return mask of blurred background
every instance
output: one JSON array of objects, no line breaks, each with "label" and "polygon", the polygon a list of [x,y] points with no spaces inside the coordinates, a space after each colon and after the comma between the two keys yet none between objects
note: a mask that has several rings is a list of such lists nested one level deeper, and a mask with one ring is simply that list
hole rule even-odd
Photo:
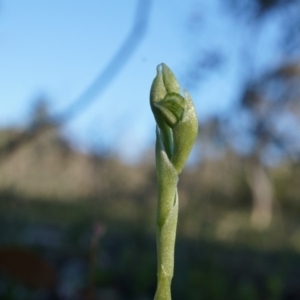
[{"label": "blurred background", "polygon": [[95,299],[114,300],[131,299],[142,300],[153,299],[156,283],[155,215],[157,194],[154,151],[155,123],[149,105],[149,91],[159,63],[164,62],[174,71],[183,89],[187,89],[194,100],[199,119],[199,135],[187,166],[181,175],[179,185],[180,207],[175,259],[175,271],[172,288],[174,300],[222,299],[253,300],[300,299],[300,0],[197,0],[175,1],[136,0],[118,1],[0,0],[0,299]]}]

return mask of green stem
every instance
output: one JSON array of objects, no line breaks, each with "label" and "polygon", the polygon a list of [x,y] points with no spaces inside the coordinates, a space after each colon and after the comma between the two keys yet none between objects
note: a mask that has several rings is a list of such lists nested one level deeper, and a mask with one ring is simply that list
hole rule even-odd
[{"label": "green stem", "polygon": [[153,81],[150,92],[150,104],[157,124],[156,135],[156,164],[158,187],[157,229],[157,248],[158,266],[157,275],[158,279],[155,300],[171,300],[171,285],[174,269],[174,253],[178,212],[178,196],[177,189],[178,177],[184,166],[197,136],[198,124],[196,114],[192,100],[186,91],[183,98],[180,94],[180,87],[173,73],[166,65],[162,63],[157,67],[157,74]]},{"label": "green stem", "polygon": [[158,259],[157,264],[157,276],[158,280],[156,293],[154,300],[171,300],[171,281],[173,276],[174,266],[174,253],[175,243],[178,212],[178,196],[177,189],[178,175],[173,165],[170,161],[164,149],[160,134],[157,131],[156,158],[158,185],[158,196],[157,219],[157,255]]},{"label": "green stem", "polygon": [[171,298],[171,280],[173,279],[163,274],[159,274],[158,276],[158,280],[157,289],[155,295],[154,300],[170,300]]},{"label": "green stem", "polygon": [[176,233],[177,222],[178,214],[178,197],[176,192],[175,200],[175,204],[170,212],[166,221],[162,226],[157,225],[157,249],[158,263],[157,267],[158,271],[157,276],[157,288],[154,300],[171,300],[171,283],[173,275],[174,269],[174,253]]}]

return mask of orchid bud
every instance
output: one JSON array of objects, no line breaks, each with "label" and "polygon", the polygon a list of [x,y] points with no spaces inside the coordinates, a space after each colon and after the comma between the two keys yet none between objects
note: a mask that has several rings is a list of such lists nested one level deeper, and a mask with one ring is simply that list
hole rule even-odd
[{"label": "orchid bud", "polygon": [[163,63],[157,67],[157,75],[153,81],[150,93],[150,104],[157,124],[159,129],[159,138],[161,139],[163,147],[174,166],[178,174],[182,171],[196,138],[198,129],[198,124],[194,106],[192,100],[186,91],[183,97],[180,93],[180,87],[176,78],[171,70]]}]

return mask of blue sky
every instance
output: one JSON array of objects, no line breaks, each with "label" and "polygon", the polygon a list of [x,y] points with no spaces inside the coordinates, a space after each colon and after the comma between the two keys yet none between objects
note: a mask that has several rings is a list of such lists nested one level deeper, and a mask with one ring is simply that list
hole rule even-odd
[{"label": "blue sky", "polygon": [[[200,81],[198,86],[190,91],[200,119],[214,113],[221,113],[230,107],[237,97],[243,73],[240,54],[247,42],[247,29],[236,25],[234,19],[225,16],[219,1],[190,0],[180,1],[153,0],[148,28],[145,36],[134,54],[113,81],[95,101],[76,118],[64,126],[63,131],[76,147],[82,150],[87,150],[97,147],[105,147],[120,154],[123,158],[131,160],[140,155],[149,145],[153,144],[155,123],[149,106],[149,90],[156,71],[157,64],[164,62],[173,70],[180,82],[186,83],[186,75],[188,67],[196,56],[212,48],[221,49],[226,57],[226,63],[216,72],[207,76],[205,80]],[[41,95],[45,95],[49,101],[50,110],[53,114],[61,111],[78,98],[112,58],[130,31],[133,22],[137,1],[133,0],[122,1],[36,0],[1,0],[0,12],[0,126],[27,125],[35,101]],[[276,26],[265,26],[264,38],[257,37],[258,62],[260,66],[277,60],[276,55],[269,58],[272,44],[272,38],[277,30]],[[189,28],[189,19],[191,15],[197,16],[200,21],[196,34]],[[261,39],[264,43],[261,49]]]}]

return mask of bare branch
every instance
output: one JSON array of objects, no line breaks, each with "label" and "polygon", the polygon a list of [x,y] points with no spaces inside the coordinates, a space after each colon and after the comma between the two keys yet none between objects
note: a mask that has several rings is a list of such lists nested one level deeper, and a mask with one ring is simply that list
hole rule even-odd
[{"label": "bare branch", "polygon": [[136,50],[145,35],[149,19],[150,12],[150,8],[152,0],[137,0],[137,4],[135,17],[131,31],[123,43],[114,56],[104,69],[89,87],[66,109],[62,112],[50,118],[52,126],[39,124],[41,125],[30,128],[20,133],[5,144],[0,149],[0,161],[15,153],[21,147],[35,140],[36,138],[52,128],[52,130],[54,125],[60,126],[73,119],[81,113],[96,100],[99,95],[101,95],[118,74],[128,61]]}]

